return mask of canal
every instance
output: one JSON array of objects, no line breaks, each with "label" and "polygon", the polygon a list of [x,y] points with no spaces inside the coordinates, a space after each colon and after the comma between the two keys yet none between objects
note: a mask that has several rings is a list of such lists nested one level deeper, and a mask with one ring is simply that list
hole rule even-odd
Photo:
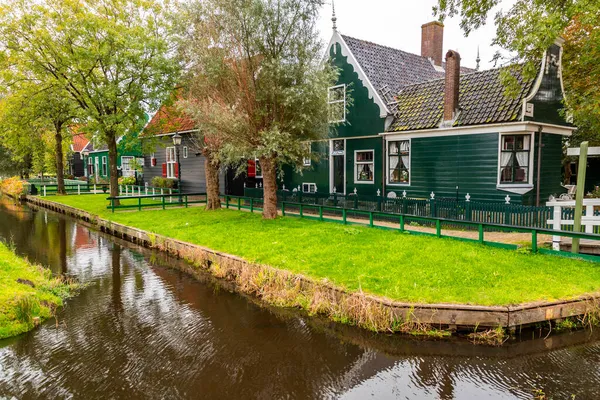
[{"label": "canal", "polygon": [[237,398],[276,399],[280,398],[417,399],[530,399],[538,389],[554,399],[600,399],[600,336],[597,332],[581,331],[534,339],[525,339],[500,347],[476,346],[464,340],[424,340],[398,336],[378,335],[311,317],[295,311],[265,307],[248,298],[230,292],[225,284],[208,276],[198,281],[171,267],[183,262],[107,236],[69,218],[44,210],[34,210],[0,199],[0,240],[14,243],[18,253],[48,267],[56,274],[65,275],[89,285],[56,316],[31,333],[0,342],[0,398],[34,399],[39,398],[159,398],[163,399],[198,398],[216,399]]}]

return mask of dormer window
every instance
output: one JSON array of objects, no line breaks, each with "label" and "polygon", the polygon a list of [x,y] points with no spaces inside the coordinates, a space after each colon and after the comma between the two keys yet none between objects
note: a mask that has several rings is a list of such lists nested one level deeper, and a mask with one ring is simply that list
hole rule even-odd
[{"label": "dormer window", "polygon": [[345,121],[346,105],[346,84],[334,86],[329,88],[328,93],[329,121],[331,123],[337,123]]}]

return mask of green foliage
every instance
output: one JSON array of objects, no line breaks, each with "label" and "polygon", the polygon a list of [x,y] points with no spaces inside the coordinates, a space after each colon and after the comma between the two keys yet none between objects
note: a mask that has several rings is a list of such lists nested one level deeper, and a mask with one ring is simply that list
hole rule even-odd
[{"label": "green foliage", "polygon": [[[51,271],[40,266],[34,265],[19,257],[13,251],[0,242],[0,339],[20,334],[33,328],[36,322],[52,317],[56,309],[63,304],[63,299],[74,295],[79,286],[75,284],[63,282],[60,278],[53,277]],[[33,283],[34,287],[18,282],[19,279]]]},{"label": "green foliage", "polygon": [[118,181],[119,185],[135,185],[136,181],[135,177],[131,176],[132,177],[119,177]]},{"label": "green foliage", "polygon": [[[509,61],[513,63],[524,63],[525,75],[530,78],[534,77],[539,68],[539,62],[544,52],[557,38],[561,37],[565,39],[563,59],[563,76],[566,93],[566,112],[573,117],[575,124],[579,127],[571,141],[575,145],[586,139],[595,144],[600,144],[600,92],[597,87],[600,77],[600,65],[597,61],[600,57],[600,31],[599,26],[600,2],[593,0],[516,0],[509,9],[498,12],[495,17],[496,37],[492,43],[510,51],[513,56]],[[438,4],[433,10],[442,20],[447,17],[460,16],[462,30],[468,35],[485,23],[486,18],[495,6],[501,4],[500,0],[473,1],[469,0],[438,0]],[[503,78],[509,93],[516,83],[515,79],[505,74]]]},{"label": "green foliage", "polygon": [[230,165],[246,167],[240,160],[265,157],[276,164],[302,165],[302,159],[309,156],[305,142],[325,138],[328,134],[327,88],[334,83],[338,72],[328,63],[321,64],[322,47],[317,34],[316,23],[323,0],[209,0],[198,1],[183,9],[185,32],[182,42],[182,56],[191,67],[186,86],[189,96],[183,96],[178,105],[195,119],[204,137],[208,138],[204,143],[217,143],[221,160]]},{"label": "green foliage", "polygon": [[151,182],[152,187],[163,188],[175,188],[176,186],[177,181],[174,179],[170,178],[158,177],[154,177]]},{"label": "green foliage", "polygon": [[298,219],[291,217],[262,220],[259,214],[229,210],[205,211],[201,208],[177,209],[111,213],[107,206],[106,196],[58,196],[55,201],[85,210],[112,221],[239,256],[247,260],[302,274],[318,280],[324,279],[354,292],[362,291],[400,301],[434,303],[464,303],[486,305],[507,305],[533,301],[566,299],[600,291],[600,269],[596,263],[539,254],[520,254],[512,250],[499,249],[451,239],[441,239],[393,232],[365,227],[350,227],[359,234],[348,234],[349,227],[339,224]]}]

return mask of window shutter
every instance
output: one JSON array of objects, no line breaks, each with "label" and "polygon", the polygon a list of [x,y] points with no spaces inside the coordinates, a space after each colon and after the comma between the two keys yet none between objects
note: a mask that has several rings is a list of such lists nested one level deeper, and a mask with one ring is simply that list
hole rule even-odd
[{"label": "window shutter", "polygon": [[164,163],[162,165],[162,176],[165,177],[167,176],[167,165],[168,164]]},{"label": "window shutter", "polygon": [[174,166],[175,177],[178,178],[179,176],[179,167],[178,163],[175,163]]},{"label": "window shutter", "polygon": [[255,160],[248,160],[248,170],[247,174],[249,178],[254,178],[256,175],[256,165]]}]

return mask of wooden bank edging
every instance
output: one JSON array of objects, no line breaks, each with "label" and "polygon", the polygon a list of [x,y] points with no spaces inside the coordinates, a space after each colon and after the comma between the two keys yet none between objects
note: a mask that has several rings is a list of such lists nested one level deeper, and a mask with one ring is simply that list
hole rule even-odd
[{"label": "wooden bank edging", "polygon": [[[286,301],[278,301],[277,296],[266,292],[261,285],[277,285],[278,292],[295,290],[294,295],[305,295],[313,301],[316,293],[321,301],[325,301],[335,312],[328,315],[335,318],[338,313],[349,313],[338,318],[342,321],[344,316],[350,317],[350,321],[364,327],[370,328],[381,326],[374,321],[374,314],[379,314],[390,320],[388,325],[393,326],[393,321],[402,321],[414,328],[428,326],[438,328],[495,328],[500,327],[512,329],[523,326],[544,322],[561,320],[568,317],[580,316],[600,310],[600,296],[584,296],[571,300],[547,302],[536,302],[513,306],[483,306],[460,304],[430,304],[404,303],[361,293],[350,293],[323,281],[317,281],[304,276],[264,265],[253,264],[239,257],[106,220],[86,211],[33,196],[26,196],[26,202],[83,220],[95,226],[103,232],[149,248],[155,248],[191,262],[218,277],[232,281],[241,292],[255,295],[273,304],[287,305]],[[270,277],[255,282],[257,271]],[[314,310],[319,313],[318,305]]]}]

